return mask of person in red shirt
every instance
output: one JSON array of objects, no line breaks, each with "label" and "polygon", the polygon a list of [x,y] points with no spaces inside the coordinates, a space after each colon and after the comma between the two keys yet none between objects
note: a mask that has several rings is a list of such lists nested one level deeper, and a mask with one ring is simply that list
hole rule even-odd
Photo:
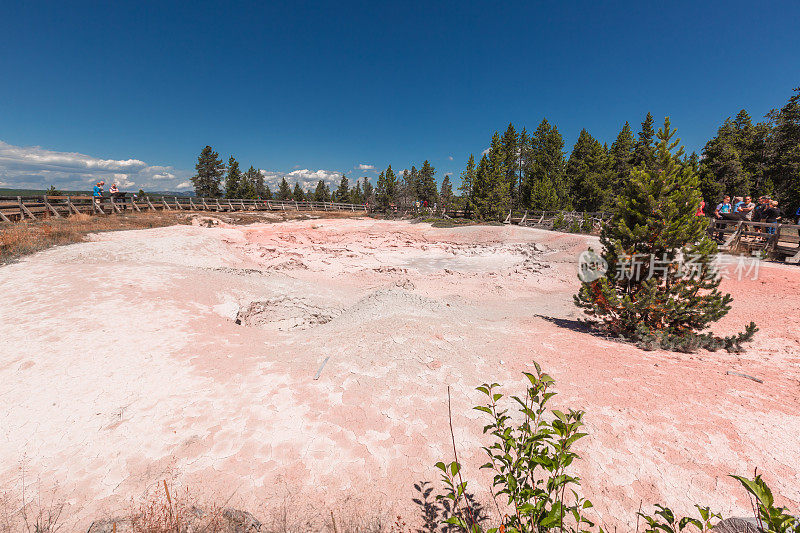
[{"label": "person in red shirt", "polygon": [[705,215],[704,208],[705,210],[705,202],[702,198],[695,214],[695,215],[700,217],[704,217]]}]

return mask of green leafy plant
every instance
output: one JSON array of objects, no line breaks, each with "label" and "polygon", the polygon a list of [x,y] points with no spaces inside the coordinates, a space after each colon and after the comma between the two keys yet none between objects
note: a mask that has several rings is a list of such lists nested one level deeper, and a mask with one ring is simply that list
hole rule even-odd
[{"label": "green leafy plant", "polygon": [[748,479],[744,477],[734,475],[730,476],[737,479],[754,499],[755,503],[756,517],[759,520],[760,530],[771,533],[796,533],[800,532],[800,519],[789,514],[786,508],[782,507],[776,507],[772,493],[770,489],[759,474],[756,472],[753,479]]},{"label": "green leafy plant", "polygon": [[[501,525],[485,530],[489,533],[525,533],[557,528],[563,531],[580,532],[593,525],[584,515],[584,511],[592,507],[591,502],[582,498],[575,489],[580,485],[580,479],[570,472],[570,465],[580,456],[571,449],[575,442],[587,434],[581,432],[583,412],[571,409],[566,412],[547,409],[547,403],[556,393],[550,390],[555,381],[535,364],[536,374],[524,373],[530,383],[523,398],[514,395],[510,398],[517,406],[522,422],[516,425],[507,411],[497,403],[503,399],[496,383],[482,385],[476,389],[487,397],[487,402],[474,408],[488,415],[490,420],[483,432],[492,436],[493,442],[483,449],[490,460],[481,467],[494,471],[492,494],[499,514],[503,517]],[[462,528],[472,533],[483,533],[483,529],[473,511],[465,502],[467,484],[461,477],[461,467],[456,458],[452,463],[437,462],[446,491],[442,497],[452,500],[454,512],[445,522]],[[506,514],[500,511],[501,502],[507,509]]]},{"label": "green leafy plant", "polygon": [[678,518],[670,508],[659,504],[655,504],[656,510],[652,515],[644,514],[640,512],[636,514],[646,522],[647,526],[643,533],[679,533],[689,526],[693,526],[701,532],[711,531],[715,524],[711,520],[720,520],[721,516],[710,511],[708,507],[695,506],[700,516],[699,518],[689,517],[684,517]]},{"label": "green leafy plant", "polygon": [[[587,434],[582,431],[584,411],[570,409],[566,412],[548,409],[547,404],[556,393],[551,390],[555,382],[534,362],[536,374],[524,373],[530,383],[524,397],[510,396],[520,415],[515,419],[499,404],[504,398],[497,383],[482,385],[476,389],[486,396],[485,402],[473,408],[486,414],[490,420],[482,431],[492,437],[491,444],[482,448],[490,460],[481,467],[493,471],[492,493],[500,524],[485,529],[483,511],[468,492],[457,453],[453,462],[437,462],[445,491],[436,498],[446,502],[447,515],[440,520],[445,531],[453,529],[470,533],[541,533],[551,530],[572,533],[591,531],[595,524],[584,515],[593,505],[577,492],[581,480],[569,468],[580,456],[572,450],[573,445]],[[760,525],[759,529],[766,533],[800,533],[800,519],[789,514],[786,508],[775,506],[771,490],[756,471],[753,479],[733,475],[755,500],[754,511]],[[708,532],[722,520],[722,516],[696,504],[697,516],[680,517],[666,505],[656,504],[652,515],[638,511],[637,516],[645,521],[644,533]]]}]

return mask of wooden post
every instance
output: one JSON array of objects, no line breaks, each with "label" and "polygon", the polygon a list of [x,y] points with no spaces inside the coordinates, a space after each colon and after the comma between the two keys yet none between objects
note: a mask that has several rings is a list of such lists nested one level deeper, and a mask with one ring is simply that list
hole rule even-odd
[{"label": "wooden post", "polygon": [[196,207],[193,202],[192,197],[189,197],[189,201],[190,207],[192,210],[196,210]]},{"label": "wooden post", "polygon": [[131,198],[131,204],[134,209],[138,212],[141,212],[141,210],[137,204],[136,203],[134,198],[132,196]]},{"label": "wooden post", "polygon": [[0,209],[0,220],[1,220],[5,222],[11,223],[11,221]]},{"label": "wooden post", "polygon": [[227,201],[231,211],[235,211],[235,209],[230,199],[227,200],[229,201]]},{"label": "wooden post", "polygon": [[71,209],[75,214],[79,214],[80,212],[77,208],[71,201],[71,200],[70,196],[67,196],[68,213]]},{"label": "wooden post", "polygon": [[219,201],[219,199],[215,199],[216,203],[217,211],[222,212],[223,210],[223,209]]},{"label": "wooden post", "polygon": [[119,213],[121,212],[120,208],[119,207],[114,200],[112,195],[112,197],[109,198],[110,203],[113,209],[112,208],[112,213],[115,211]]},{"label": "wooden post", "polygon": [[152,203],[149,197],[146,196],[145,198],[146,198],[149,208],[154,211],[156,210],[155,206]]},{"label": "wooden post", "polygon": [[209,210],[209,208],[206,202],[205,198],[201,198],[204,210]]},{"label": "wooden post", "polygon": [[21,197],[17,196],[18,205],[19,205],[20,216],[20,220],[24,220],[26,215],[27,214],[30,218],[35,219],[35,217],[30,211],[24,204]]},{"label": "wooden post", "polygon": [[45,205],[45,207],[51,211],[55,216],[57,218],[62,218],[61,216],[55,208],[50,204],[46,195],[43,196],[43,201]]},{"label": "wooden post", "polygon": [[299,211],[299,209],[297,201],[295,200],[294,202],[296,210]]},{"label": "wooden post", "polygon": [[242,199],[240,199],[240,201],[242,208],[243,212],[245,210],[247,210],[246,205],[245,207],[244,200]]},{"label": "wooden post", "polygon": [[102,197],[95,197],[93,196],[91,202],[92,200],[92,205],[93,207],[92,212],[97,212],[101,214],[105,214],[105,212],[100,204],[100,199],[101,201]]},{"label": "wooden post", "polygon": [[166,201],[165,197],[162,197],[162,201],[163,205],[166,210],[172,210],[169,206],[169,205]]}]

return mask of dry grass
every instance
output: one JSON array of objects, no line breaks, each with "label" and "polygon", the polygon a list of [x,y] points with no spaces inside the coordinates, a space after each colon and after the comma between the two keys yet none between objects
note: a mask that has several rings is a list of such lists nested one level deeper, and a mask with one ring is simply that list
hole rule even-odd
[{"label": "dry grass", "polygon": [[37,252],[53,246],[80,242],[90,233],[109,231],[150,228],[185,223],[189,219],[170,213],[154,212],[156,213],[135,213],[110,216],[92,216],[85,214],[78,214],[65,218],[50,218],[45,220],[27,221],[3,225],[0,229],[0,263],[7,262],[21,256]]},{"label": "dry grass", "polygon": [[246,224],[270,222],[298,219],[325,218],[351,218],[355,216],[363,216],[363,213],[341,212],[243,212],[224,213],[204,212],[151,211],[138,213],[127,213],[104,216],[81,214],[72,215],[67,218],[52,218],[14,223],[0,223],[0,264],[55,246],[74,243],[83,241],[88,234],[109,231],[143,229],[168,226],[178,224],[191,224],[192,219],[198,216],[214,218],[229,224]]}]

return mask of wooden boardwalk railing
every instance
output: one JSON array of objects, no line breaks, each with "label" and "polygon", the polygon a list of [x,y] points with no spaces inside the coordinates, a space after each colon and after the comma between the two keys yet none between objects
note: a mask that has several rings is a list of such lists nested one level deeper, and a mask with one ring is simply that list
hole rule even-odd
[{"label": "wooden boardwalk railing", "polygon": [[800,264],[800,225],[759,222],[743,220],[712,219],[709,228],[710,233],[720,245],[720,250],[728,252],[745,252],[783,259],[788,263]]},{"label": "wooden boardwalk railing", "polygon": [[[111,214],[129,211],[184,210],[222,212],[249,211],[334,211],[369,212],[368,205],[331,202],[207,198],[171,196],[135,197],[127,195],[116,198],[104,197],[100,201],[88,195],[60,196],[45,196],[0,196],[0,222],[10,223],[29,219],[33,220],[50,217],[62,217],[77,213],[98,214]],[[754,222],[743,220],[710,219],[708,233],[719,243],[721,251],[754,253],[785,260],[789,263],[800,263],[800,225]],[[528,211],[509,211],[504,223],[546,229],[586,233],[597,232],[610,217],[610,213],[566,211]],[[451,217],[463,217],[467,213],[447,210],[444,214]]]},{"label": "wooden boardwalk railing", "polygon": [[358,212],[367,211],[367,205],[332,202],[294,201],[181,197],[135,197],[128,195],[113,198],[106,196],[99,200],[87,195],[63,196],[0,196],[0,221],[9,222],[51,217],[61,217],[76,213],[97,214],[110,214],[128,211],[140,212],[150,210],[186,210],[223,212],[242,211],[343,211]]}]

